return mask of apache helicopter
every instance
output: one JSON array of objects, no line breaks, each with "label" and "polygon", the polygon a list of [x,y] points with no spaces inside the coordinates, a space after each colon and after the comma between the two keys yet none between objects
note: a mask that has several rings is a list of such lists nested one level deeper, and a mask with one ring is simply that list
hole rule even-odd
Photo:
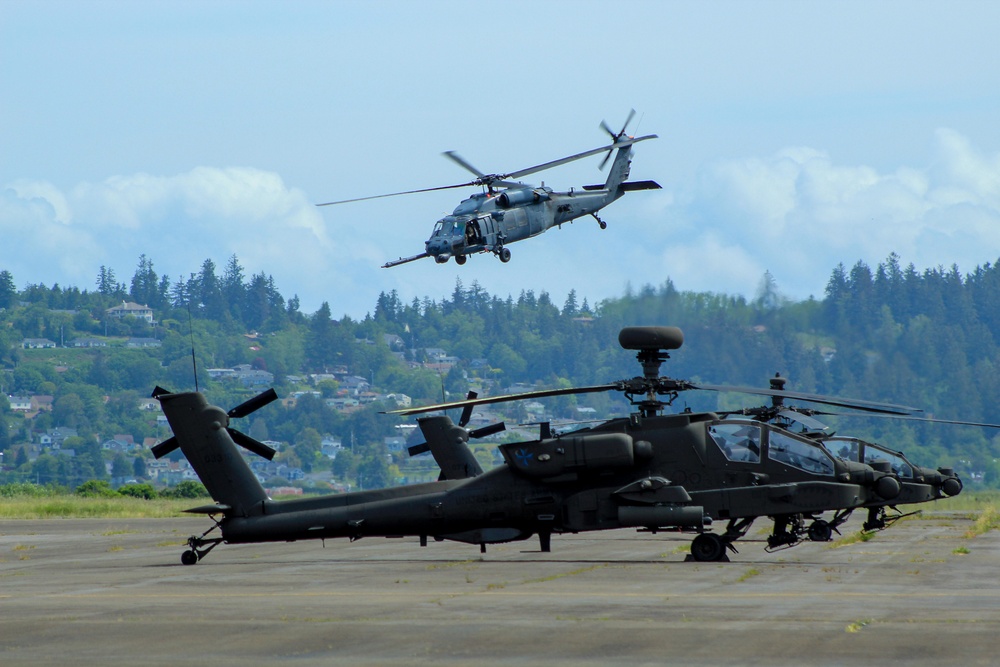
[{"label": "apache helicopter", "polygon": [[[463,183],[324,203],[317,206],[335,205],[388,197],[480,185],[484,190],[462,201],[453,212],[436,223],[423,253],[387,262],[382,269],[429,257],[442,264],[453,256],[457,264],[464,265],[469,255],[490,251],[504,263],[511,261],[511,253],[507,245],[542,233],[551,228],[587,215],[593,216],[603,230],[607,225],[597,212],[631,191],[661,189],[655,181],[628,182],[633,144],[654,138],[658,135],[632,137],[624,134],[635,113],[632,109],[621,131],[614,133],[603,120],[599,126],[611,136],[612,144],[505,174],[485,174],[452,150],[442,154],[476,176],[474,180]],[[520,183],[513,180],[604,152],[608,153],[600,165],[602,169],[615,151],[616,155],[605,184],[599,185],[584,185],[582,191],[554,192],[551,188]]]},{"label": "apache helicopter", "polygon": [[[750,416],[756,420],[775,424],[785,429],[817,440],[834,456],[843,460],[864,463],[876,469],[892,473],[899,480],[901,488],[899,496],[890,500],[876,500],[865,504],[868,514],[862,529],[866,531],[882,530],[901,518],[917,513],[902,513],[897,506],[922,503],[957,495],[964,489],[961,480],[951,468],[932,469],[911,463],[902,453],[860,438],[833,434],[828,425],[813,417],[817,416],[858,417],[882,417],[931,423],[1000,428],[999,424],[929,418],[910,415],[893,415],[826,411],[784,404],[784,397],[780,393],[772,396],[772,404],[719,413],[729,416],[737,415]],[[801,539],[802,534],[814,541],[828,541],[839,526],[846,522],[854,508],[837,512],[829,522],[814,516],[793,518],[788,535]],[[769,380],[770,389],[782,392],[788,380],[777,374]],[[807,530],[803,527],[805,517],[814,520]],[[768,542],[770,547],[786,546]],[[891,508],[896,514],[890,515],[885,511]]]},{"label": "apache helicopter", "polygon": [[[792,398],[881,414],[911,414],[916,408],[793,392],[700,384],[659,376],[659,367],[683,342],[683,333],[675,327],[627,327],[618,334],[621,347],[635,351],[644,375],[604,385],[483,398],[395,411],[402,416],[462,407],[459,425],[444,414],[417,419],[427,444],[411,448],[411,454],[429,450],[442,469],[439,482],[277,502],[270,500],[235,446],[271,459],[273,449],[229,427],[230,420],[247,415],[277,398],[272,389],[227,412],[209,404],[201,392],[171,393],[158,387],[153,391],[175,435],[152,449],[158,459],[179,447],[216,502],[187,511],[211,516],[216,523],[200,536],[191,536],[181,562],[194,565],[218,544],[380,536],[417,536],[425,547],[429,537],[481,545],[523,540],[537,534],[542,552],[551,551],[551,535],[631,527],[646,531],[675,530],[695,532],[690,556],[697,561],[727,560],[727,552],[759,516],[773,517],[775,543],[795,542],[788,528],[795,518],[831,511],[842,511],[899,498],[901,483],[892,470],[834,457],[819,441],[758,420],[725,418],[713,412],[661,414],[685,390],[736,391]],[[505,464],[484,472],[467,445],[470,438],[502,430],[502,423],[469,432],[465,427],[475,405],[566,394],[619,391],[638,409],[632,414],[564,435],[556,435],[543,423],[537,440],[499,445]],[[707,529],[717,519],[729,522],[721,535]],[[222,536],[207,537],[216,528]]]}]

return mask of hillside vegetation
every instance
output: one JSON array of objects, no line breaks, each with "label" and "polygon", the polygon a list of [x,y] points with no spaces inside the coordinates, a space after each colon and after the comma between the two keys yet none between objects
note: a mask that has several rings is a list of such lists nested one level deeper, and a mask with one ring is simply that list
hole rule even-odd
[{"label": "hillside vegetation", "polygon": [[[229,408],[264,388],[209,373],[209,369],[243,368],[265,373],[281,396],[296,400],[257,412],[241,428],[257,438],[289,443],[278,457],[309,474],[326,471],[345,484],[371,486],[434,474],[427,464],[410,469],[404,453],[389,454],[386,442],[406,420],[378,414],[401,395],[419,403],[459,397],[471,388],[490,393],[528,388],[600,384],[640,373],[633,355],[618,348],[617,331],[625,325],[677,325],[685,331],[685,343],[662,368],[670,376],[712,383],[763,386],[778,371],[794,390],[898,403],[923,408],[928,416],[1000,423],[997,333],[1000,329],[1000,268],[988,264],[963,275],[956,267],[919,270],[892,255],[874,269],[862,263],[834,268],[822,299],[790,302],[766,273],[754,298],[681,291],[667,278],[593,305],[573,293],[559,305],[543,290],[512,295],[490,294],[478,284],[457,282],[449,298],[401,301],[395,293],[381,294],[364,320],[334,316],[335,304],[324,303],[314,314],[301,313],[297,297],[283,297],[269,275],[246,276],[235,255],[220,273],[210,259],[186,279],[173,281],[154,272],[153,262],[143,255],[129,283],[119,282],[112,270],[100,266],[93,289],[37,285],[16,288],[15,276],[0,270],[0,366],[3,397],[49,397],[47,409],[14,411],[6,398],[0,398],[0,450],[4,455],[0,481],[53,483],[74,487],[89,479],[144,481],[149,451],[109,452],[100,444],[123,433],[138,441],[168,437],[154,410],[139,409],[155,384],[174,390],[194,389],[192,351],[197,363],[197,385],[212,401]],[[881,441],[926,465],[952,465],[973,485],[998,486],[995,430],[875,419],[841,419],[836,430]],[[629,405],[618,395],[595,394],[546,400],[545,417],[573,419],[587,406],[599,417],[628,413]],[[725,409],[760,404],[759,397],[690,391],[677,399],[674,408]],[[39,447],[40,437],[59,426],[73,429],[70,458]],[[125,302],[151,307],[155,322],[109,316],[108,310]],[[533,418],[520,403],[498,408],[513,423]],[[338,439],[344,448],[333,461],[322,453],[324,437]],[[24,339],[52,340],[56,347],[25,350]],[[155,347],[127,347],[133,339],[155,339]],[[70,347],[78,339],[101,341],[102,347]]]}]

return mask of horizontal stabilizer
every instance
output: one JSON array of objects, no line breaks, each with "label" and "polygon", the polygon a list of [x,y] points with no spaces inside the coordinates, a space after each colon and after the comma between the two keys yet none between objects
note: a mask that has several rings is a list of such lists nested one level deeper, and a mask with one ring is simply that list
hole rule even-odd
[{"label": "horizontal stabilizer", "polygon": [[224,513],[232,509],[229,505],[218,503],[182,510],[186,513],[201,514],[211,515]]},{"label": "horizontal stabilizer", "polygon": [[[619,189],[626,192],[645,190],[661,189],[660,185],[654,181],[648,180],[647,181],[625,182],[620,185]],[[604,184],[594,185],[584,185],[583,189],[587,191],[601,190],[606,188]]]}]

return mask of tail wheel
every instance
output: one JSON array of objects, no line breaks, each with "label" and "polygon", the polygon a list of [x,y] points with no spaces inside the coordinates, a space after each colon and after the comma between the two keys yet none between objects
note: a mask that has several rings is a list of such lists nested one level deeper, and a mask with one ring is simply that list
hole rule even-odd
[{"label": "tail wheel", "polygon": [[192,565],[196,564],[199,560],[198,554],[193,550],[188,550],[182,553],[181,560],[182,564],[187,565]]}]

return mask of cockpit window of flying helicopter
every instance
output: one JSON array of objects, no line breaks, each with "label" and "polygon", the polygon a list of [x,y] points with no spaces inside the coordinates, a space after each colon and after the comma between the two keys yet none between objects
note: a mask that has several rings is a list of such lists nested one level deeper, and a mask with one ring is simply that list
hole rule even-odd
[{"label": "cockpit window of flying helicopter", "polygon": [[730,461],[760,463],[760,454],[761,430],[759,425],[745,422],[717,422],[708,426],[708,433]]},{"label": "cockpit window of flying helicopter", "polygon": [[447,237],[464,234],[464,225],[459,218],[452,216],[446,216],[435,224],[434,230],[431,236],[440,236]]},{"label": "cockpit window of flying helicopter", "polygon": [[789,465],[809,473],[829,475],[834,474],[834,465],[831,457],[822,446],[817,443],[809,443],[795,439],[789,435],[772,429],[769,433],[768,448],[768,455],[769,459]]}]

